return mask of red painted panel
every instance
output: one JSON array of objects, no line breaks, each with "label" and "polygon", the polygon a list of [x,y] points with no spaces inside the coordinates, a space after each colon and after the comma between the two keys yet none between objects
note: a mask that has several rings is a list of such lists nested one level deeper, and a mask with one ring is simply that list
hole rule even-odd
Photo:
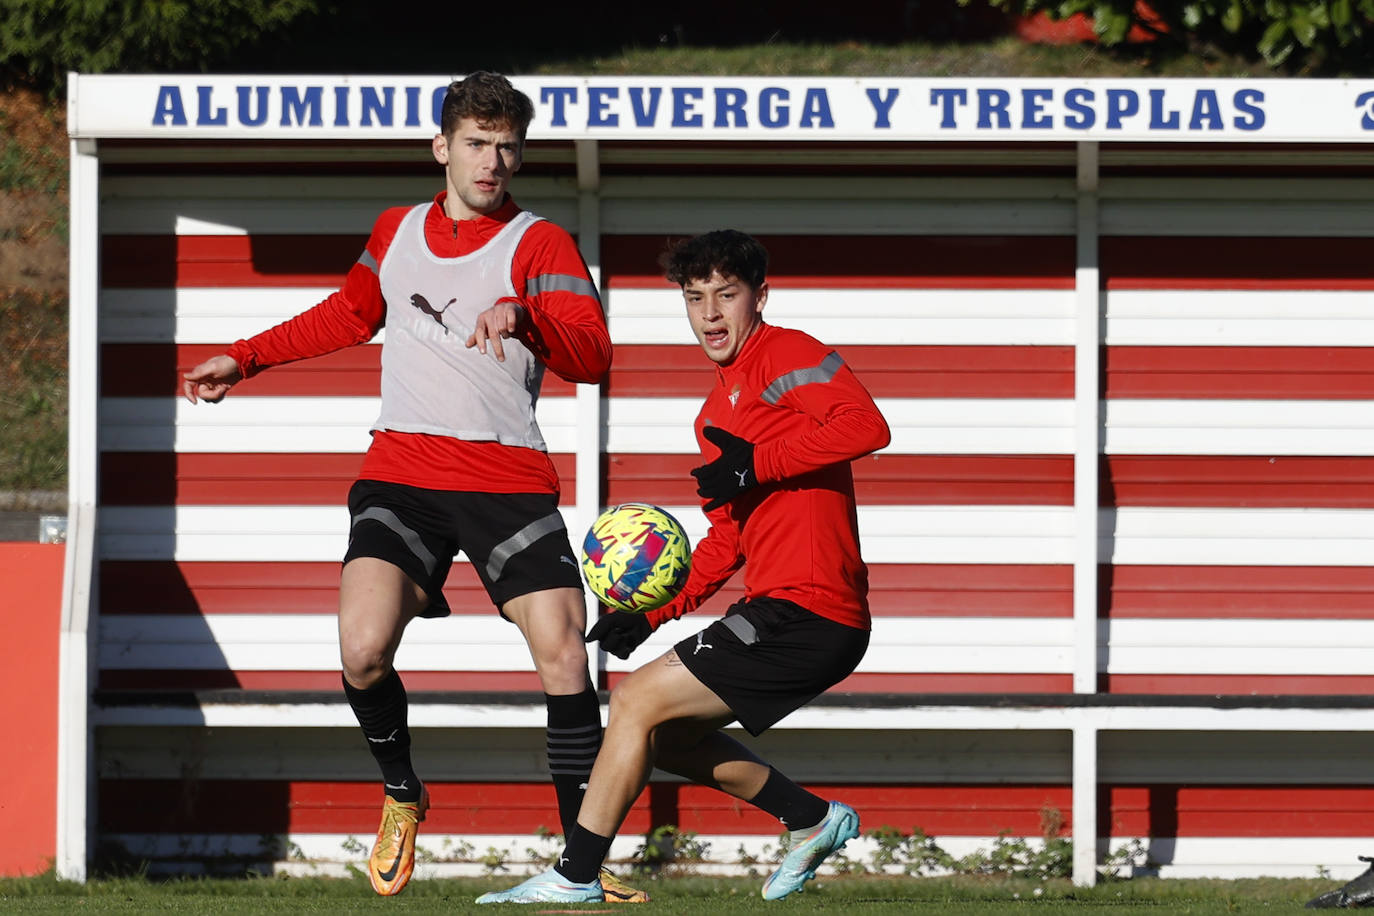
[{"label": "red painted panel", "polygon": [[[104,832],[265,833],[370,833],[375,827],[382,795],[376,783],[209,780],[197,781],[106,779],[99,784],[99,829]],[[889,825],[907,832],[917,825],[930,834],[989,836],[1005,830],[1015,835],[1040,835],[1043,810],[1058,810],[1069,823],[1071,794],[1067,786],[906,786],[828,785],[811,787],[827,796],[843,798],[858,810],[865,830]],[[430,783],[431,805],[423,830],[436,833],[500,833],[533,834],[543,829],[559,832],[553,786],[542,783]],[[752,835],[781,833],[778,821],[718,791],[694,785],[652,783],[633,805],[620,833],[643,834],[669,823],[700,834]]]},{"label": "red painted panel", "polygon": [[[349,488],[357,478],[363,455],[344,453],[239,453],[105,452],[101,456],[100,470],[103,503],[114,505],[338,505],[346,503]],[[565,493],[575,492],[575,455],[554,452],[551,457]]]},{"label": "red painted panel", "polygon": [[1153,237],[1111,236],[1099,240],[1101,271],[1107,290],[1146,289],[1374,289],[1374,276],[1368,268],[1374,257],[1374,241],[1368,238],[1197,237]]},{"label": "red painted panel", "polygon": [[[832,693],[876,694],[885,693],[920,693],[924,694],[967,693],[1007,694],[1012,693],[1049,693],[1068,694],[1073,692],[1072,674],[1010,673],[855,673],[830,689]],[[606,677],[605,687],[613,690],[629,673],[611,672]],[[693,630],[684,630],[683,635],[688,636]]]},{"label": "red painted panel", "polygon": [[[107,235],[101,239],[102,285],[115,288],[227,287],[315,287],[338,288],[364,248],[367,236],[333,235],[181,236],[165,235]],[[316,303],[302,302],[301,311]]]},{"label": "red painted panel", "polygon": [[1367,348],[1343,347],[1216,347],[1118,346],[1107,348],[1105,358],[1107,398],[1317,399],[1368,399],[1374,396],[1374,373]]},{"label": "red painted panel", "polygon": [[[202,780],[198,781],[105,779],[99,785],[98,830],[119,833],[371,833],[380,807],[380,787],[374,783],[255,780]],[[1100,833],[1120,837],[1367,837],[1374,796],[1369,786],[1124,784],[1104,786]],[[845,785],[807,785],[819,794],[844,799],[859,812],[864,832],[888,826],[907,834],[917,827],[932,836],[1041,836],[1048,818],[1063,824],[1060,835],[1071,836],[1071,789],[1061,785]],[[435,833],[534,833],[558,829],[553,787],[545,783],[430,783],[432,804],[423,830]],[[776,820],[713,789],[675,783],[652,783],[634,805],[620,833],[640,835],[666,823],[705,835],[769,835],[781,832]]]},{"label": "red painted panel", "polygon": [[[227,689],[297,691],[338,691],[342,700],[341,675],[340,671],[262,671],[127,669],[105,669],[99,672],[98,688],[112,690],[211,690]],[[408,692],[543,692],[541,683],[535,672],[481,672],[403,671],[402,676]]]},{"label": "red painted panel", "polygon": [[1283,786],[1150,784],[1105,786],[1109,821],[1099,826],[1111,829],[1108,835],[1124,837],[1367,837],[1370,818],[1374,813],[1374,794],[1369,786]]},{"label": "red painted panel", "polygon": [[[131,614],[336,613],[339,564],[328,562],[198,562],[105,560],[100,565],[100,606],[102,615]],[[938,564],[872,564],[869,568],[871,610],[875,617],[964,616],[1071,617],[1072,568],[1060,565]],[[471,565],[456,563],[444,592],[455,614],[488,614],[493,609]],[[743,595],[742,578],[736,577],[698,611],[701,616],[718,614]],[[1122,567],[1117,580],[1123,575],[1133,574],[1137,567]],[[1153,591],[1142,599],[1154,600]]]},{"label": "red painted panel", "polygon": [[24,542],[0,542],[0,581],[4,582],[5,636],[12,649],[6,664],[6,689],[0,692],[0,714],[7,728],[7,749],[15,764],[8,775],[4,802],[0,806],[0,875],[9,877],[41,874],[51,867],[57,851],[57,821],[60,641],[63,615],[62,600],[65,545]]},{"label": "red painted panel", "polygon": [[[337,613],[338,606],[339,562],[201,562],[104,560],[99,566],[100,609],[101,615],[130,614]],[[495,612],[473,568],[468,564],[454,564],[444,592],[454,614],[486,614]]]},{"label": "red painted panel", "polygon": [[1374,619],[1374,567],[1276,567],[1123,565],[1098,567],[1103,593],[1098,604],[1100,616],[1117,618],[1149,618]]},{"label": "red painted panel", "polygon": [[[909,455],[884,453],[862,457],[852,463],[856,496],[862,505],[1073,505],[1073,457],[1065,455]],[[700,455],[613,453],[606,455],[606,502],[645,501],[661,505],[693,505],[700,502],[690,470],[701,463]]]},{"label": "red painted panel", "polygon": [[[360,345],[331,353],[275,367],[237,385],[232,392],[234,397],[287,396],[377,397],[380,389],[380,346]],[[107,397],[142,397],[179,396],[183,373],[205,360],[223,353],[230,342],[218,344],[127,343],[105,344],[101,347],[101,394]],[[572,397],[576,386],[546,372],[541,389],[541,396]]]},{"label": "red painted panel", "polygon": [[1106,457],[1100,479],[1100,504],[1122,506],[1176,506],[1332,508],[1374,508],[1374,457],[1306,456],[1154,456],[1113,455]]},{"label": "red painted panel", "polygon": [[1146,694],[1179,695],[1197,694],[1241,696],[1290,695],[1324,696],[1331,695],[1366,695],[1374,691],[1374,676],[1272,675],[1251,674],[1235,675],[1201,675],[1109,674],[1099,676],[1099,690],[1115,694]]},{"label": "red painted panel", "polygon": [[[769,284],[778,288],[1007,288],[1072,289],[1075,268],[1075,244],[1072,237],[983,236],[764,236],[757,237],[770,250]],[[602,237],[603,275],[606,287],[672,288],[657,270],[658,258],[666,246],[664,236],[611,236]]]},{"label": "red painted panel", "polygon": [[1073,572],[1070,565],[963,564],[874,564],[869,566],[870,604],[875,616],[941,616],[1072,617]]},{"label": "red painted panel", "polygon": [[[770,252],[770,283],[778,287],[1073,288],[1074,242],[1071,237],[984,236],[760,236]],[[226,287],[338,287],[364,248],[365,236],[333,235],[182,236],[162,235],[116,235],[102,238],[102,283],[117,288]],[[607,236],[602,240],[603,270],[608,286],[671,287],[657,270],[657,259],[665,244],[662,236]]]},{"label": "red painted panel", "polygon": [[[1070,347],[1034,346],[874,346],[846,346],[838,350],[874,397],[904,397],[1071,398],[1073,394],[1073,353]],[[704,397],[715,379],[712,365],[695,345],[618,345],[606,392],[613,397]]]}]

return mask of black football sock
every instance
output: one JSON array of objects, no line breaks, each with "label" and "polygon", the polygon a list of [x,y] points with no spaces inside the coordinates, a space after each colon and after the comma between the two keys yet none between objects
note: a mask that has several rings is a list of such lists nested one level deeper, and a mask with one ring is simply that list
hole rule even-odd
[{"label": "black football sock", "polygon": [[818,825],[828,814],[829,802],[803,789],[775,769],[770,767],[770,774],[764,785],[754,797],[748,800],[749,803],[778,818],[788,830],[802,830]]},{"label": "black football sock", "polygon": [[595,692],[589,684],[582,693],[571,695],[546,695],[547,720],[546,741],[548,765],[556,793],[561,825],[565,838],[571,835],[596,755],[600,747],[602,734],[599,703]]},{"label": "black football sock", "polygon": [[418,802],[421,796],[421,784],[412,766],[410,753],[411,741],[408,725],[408,706],[407,695],[398,673],[394,669],[371,688],[360,689],[353,686],[344,678],[343,683],[345,694],[362,728],[370,750],[381,769],[386,793],[397,801],[411,803]]},{"label": "black football sock", "polygon": [[575,824],[569,833],[567,844],[555,867],[556,871],[571,881],[586,884],[597,878],[601,867],[610,849],[612,838],[597,835],[579,824]]}]

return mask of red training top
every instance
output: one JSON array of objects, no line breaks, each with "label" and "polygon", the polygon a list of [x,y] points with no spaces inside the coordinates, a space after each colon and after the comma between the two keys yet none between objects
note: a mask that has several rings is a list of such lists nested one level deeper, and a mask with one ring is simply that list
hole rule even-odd
[{"label": "red training top", "polygon": [[763,324],[751,335],[731,364],[717,367],[717,379],[696,420],[695,431],[705,461],[717,459],[720,451],[703,437],[703,428],[713,424],[755,444],[754,461],[758,485],[707,514],[712,528],[693,550],[691,572],[682,593],[671,603],[646,615],[654,627],[696,609],[743,565],[747,598],[768,597],[787,599],[823,617],[860,629],[870,629],[866,568],[860,553],[851,460],[887,446],[891,432],[870,395],[837,353],[803,332]]}]

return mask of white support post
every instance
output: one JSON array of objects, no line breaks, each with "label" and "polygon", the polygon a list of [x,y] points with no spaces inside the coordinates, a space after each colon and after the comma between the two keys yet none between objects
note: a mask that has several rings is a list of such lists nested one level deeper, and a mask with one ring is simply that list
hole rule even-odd
[{"label": "white support post", "polygon": [[[577,421],[575,467],[576,474],[574,528],[570,533],[574,551],[580,550],[582,537],[598,514],[604,499],[601,458],[604,439],[604,409],[600,385],[579,384],[576,391],[576,417]],[[593,284],[601,291],[601,229],[599,188],[600,180],[598,143],[594,140],[577,140],[575,144],[577,170],[578,212],[577,238],[580,250],[588,266]],[[594,684],[599,683],[599,674],[605,662],[604,652],[589,652],[590,675]],[[598,606],[588,598],[588,614],[595,614]]]},{"label": "white support post", "polygon": [[[98,311],[99,275],[99,167],[95,140],[73,140],[70,144],[69,413],[68,452],[68,534],[65,558],[59,649],[57,836],[55,871],[60,880],[86,881],[93,819],[96,777],[89,702],[95,659],[92,608],[97,485]],[[75,101],[76,75],[71,75],[73,106]]]},{"label": "white support post", "polygon": [[1095,884],[1098,876],[1097,795],[1098,784],[1097,771],[1097,727],[1091,724],[1081,724],[1073,728],[1072,735],[1072,812],[1073,855],[1072,878],[1074,885],[1090,887]]},{"label": "white support post", "polygon": [[[1076,308],[1075,347],[1075,436],[1074,487],[1075,547],[1073,604],[1074,614],[1074,692],[1096,693],[1098,675],[1098,558],[1099,514],[1098,501],[1101,430],[1099,378],[1101,333],[1098,250],[1098,145],[1094,142],[1078,143],[1077,183]],[[1079,724],[1072,730],[1073,880],[1076,885],[1092,886],[1097,880],[1097,728],[1091,724]]]},{"label": "white support post", "polygon": [[1073,607],[1074,618],[1073,677],[1074,693],[1096,693],[1098,677],[1098,615],[1099,465],[1101,430],[1099,378],[1101,332],[1098,251],[1098,143],[1081,141],[1078,145],[1077,206],[1075,364],[1074,544]]}]

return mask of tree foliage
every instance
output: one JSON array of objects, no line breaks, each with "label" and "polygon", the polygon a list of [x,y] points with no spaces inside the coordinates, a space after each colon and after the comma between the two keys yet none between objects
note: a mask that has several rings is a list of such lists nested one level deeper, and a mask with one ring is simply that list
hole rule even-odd
[{"label": "tree foliage", "polygon": [[232,59],[236,52],[321,11],[319,0],[0,0],[0,67],[8,79],[56,93],[64,85],[67,72],[148,72],[205,71]]},{"label": "tree foliage", "polygon": [[[1045,13],[1055,20],[1081,13],[1091,18],[1099,43],[1109,47],[1125,44],[1133,27],[1150,34],[1163,45],[1184,44],[1195,50],[1211,47],[1223,52],[1261,58],[1271,66],[1297,72],[1355,75],[1368,75],[1374,67],[1374,0],[1147,0],[987,0],[995,6],[1014,13]],[[967,4],[983,0],[959,0]]]}]

